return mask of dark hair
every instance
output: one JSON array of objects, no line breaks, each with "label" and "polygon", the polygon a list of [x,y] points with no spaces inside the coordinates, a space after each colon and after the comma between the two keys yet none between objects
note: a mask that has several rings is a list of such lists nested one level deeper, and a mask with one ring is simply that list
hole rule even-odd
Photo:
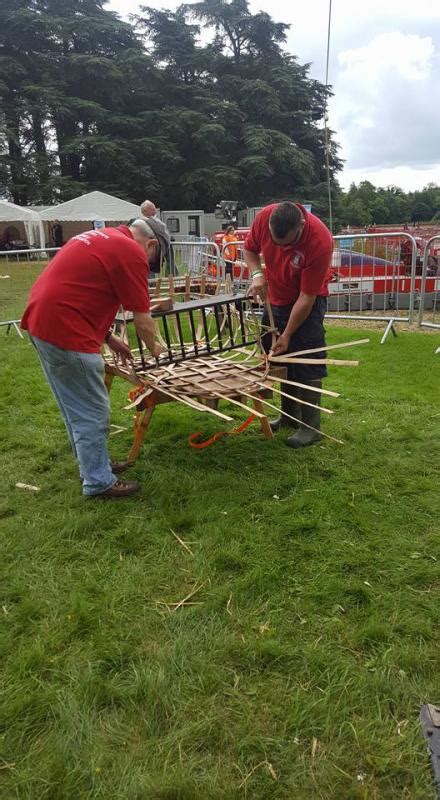
[{"label": "dark hair", "polygon": [[277,239],[283,239],[293,230],[299,226],[302,217],[300,209],[292,202],[286,201],[277,205],[271,214],[269,222],[271,230],[274,235]]}]

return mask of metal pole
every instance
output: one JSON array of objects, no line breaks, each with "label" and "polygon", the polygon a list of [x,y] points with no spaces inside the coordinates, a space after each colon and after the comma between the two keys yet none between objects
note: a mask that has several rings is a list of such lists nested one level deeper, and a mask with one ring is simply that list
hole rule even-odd
[{"label": "metal pole", "polygon": [[[333,233],[332,193],[331,188],[330,161],[330,157],[329,150],[330,146],[328,128],[328,98],[326,94],[325,100],[324,117],[325,153],[327,180],[329,210],[329,227],[331,232]],[[332,12],[332,0],[329,0],[328,30],[327,37],[326,73],[325,78],[326,91],[328,89],[329,71],[330,49],[331,28]]]}]

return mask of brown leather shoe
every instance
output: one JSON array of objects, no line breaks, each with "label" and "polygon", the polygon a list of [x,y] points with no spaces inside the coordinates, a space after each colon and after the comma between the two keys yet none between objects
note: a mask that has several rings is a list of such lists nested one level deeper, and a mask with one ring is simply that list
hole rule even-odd
[{"label": "brown leather shoe", "polygon": [[110,499],[115,499],[124,498],[132,495],[140,489],[138,482],[134,481],[129,482],[117,481],[114,485],[104,492],[94,495],[95,498]]},{"label": "brown leather shoe", "polygon": [[125,461],[113,461],[111,462],[111,466],[112,472],[116,475],[120,474],[130,467],[131,465],[132,467],[132,462],[131,462],[127,460],[123,460]]},{"label": "brown leather shoe", "polygon": [[[116,475],[120,474],[130,467],[133,466],[133,462],[127,460],[123,461],[117,461],[111,462],[111,467],[112,473]],[[83,484],[84,480],[80,475],[80,483]]]}]

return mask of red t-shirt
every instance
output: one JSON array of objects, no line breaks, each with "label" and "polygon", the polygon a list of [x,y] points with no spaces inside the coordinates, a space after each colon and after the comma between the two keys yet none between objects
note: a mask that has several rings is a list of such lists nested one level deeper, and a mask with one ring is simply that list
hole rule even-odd
[{"label": "red t-shirt", "polygon": [[282,306],[295,303],[301,291],[310,295],[328,296],[328,283],[331,276],[331,260],[333,245],[331,233],[321,221],[298,204],[306,221],[300,240],[292,245],[280,246],[273,242],[269,228],[269,219],[277,204],[271,204],[257,214],[244,244],[245,250],[263,255],[268,286],[270,304]]},{"label": "red t-shirt", "polygon": [[87,231],[70,239],[56,255],[33,285],[28,304],[20,325],[32,335],[60,348],[88,353],[98,352],[121,304],[127,310],[138,312],[150,312],[150,302],[148,283],[148,263],[145,251],[134,241],[128,226]]}]

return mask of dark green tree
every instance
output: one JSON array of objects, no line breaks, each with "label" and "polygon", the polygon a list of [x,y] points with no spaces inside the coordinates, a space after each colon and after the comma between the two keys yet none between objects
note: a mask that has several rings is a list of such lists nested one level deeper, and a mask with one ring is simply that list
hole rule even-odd
[{"label": "dark green tree", "polygon": [[[322,120],[328,92],[324,85],[310,79],[308,65],[301,65],[285,51],[287,25],[274,22],[267,13],[251,13],[247,0],[203,0],[171,12],[144,7],[130,25],[105,8],[103,0],[13,0],[0,6],[0,177],[6,193],[18,203],[56,201],[96,188],[138,201],[150,194],[163,207],[197,206],[210,210],[223,198],[236,199],[248,205],[286,197],[311,200],[326,214],[327,196]],[[339,191],[334,177],[340,167],[335,141],[331,138],[330,160],[334,192]],[[201,43],[201,25],[206,31]]]}]

